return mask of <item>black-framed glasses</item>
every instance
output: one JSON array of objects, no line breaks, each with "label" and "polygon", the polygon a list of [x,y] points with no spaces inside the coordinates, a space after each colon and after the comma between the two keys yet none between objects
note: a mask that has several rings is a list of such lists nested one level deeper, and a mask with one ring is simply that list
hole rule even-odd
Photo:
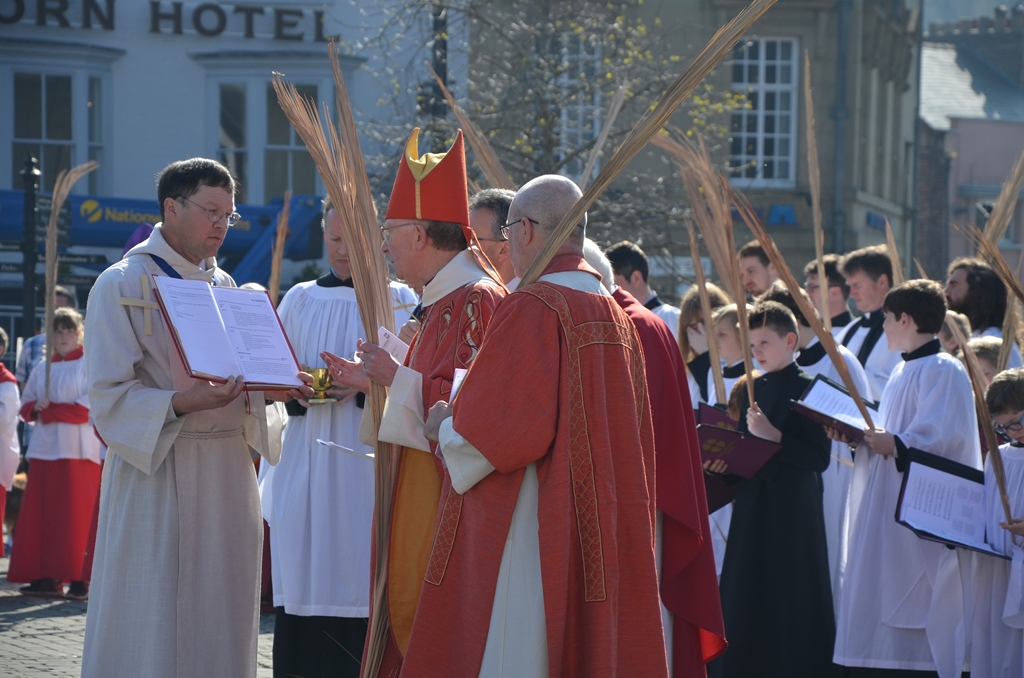
[{"label": "black-framed glasses", "polygon": [[178,196],[178,198],[193,205],[206,212],[209,219],[210,223],[216,224],[222,220],[226,220],[227,227],[231,227],[237,224],[241,217],[240,213],[234,212],[224,212],[211,208],[207,208],[184,196]]},{"label": "black-framed glasses", "polygon": [[1019,431],[1024,429],[1024,413],[1022,416],[1014,422],[1006,425],[995,425],[994,429],[996,433],[1004,437],[1009,438],[1009,433]]},{"label": "black-framed glasses", "polygon": [[477,236],[477,240],[484,242],[508,242],[508,237],[492,238],[484,238]]},{"label": "black-framed glasses", "polygon": [[508,239],[509,229],[516,224],[521,222],[521,220],[525,219],[535,225],[539,225],[539,222],[529,217],[523,216],[509,223],[505,223],[499,227],[500,235],[506,240]]}]

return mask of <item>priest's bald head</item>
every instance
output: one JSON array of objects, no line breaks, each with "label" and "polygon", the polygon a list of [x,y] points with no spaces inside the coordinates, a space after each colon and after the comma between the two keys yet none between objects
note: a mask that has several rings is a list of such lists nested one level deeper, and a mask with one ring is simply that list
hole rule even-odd
[{"label": "priest's bald head", "polygon": [[[508,232],[513,266],[517,276],[523,276],[553,234],[562,219],[582,196],[582,191],[572,180],[558,175],[543,175],[528,182],[519,189],[509,209]],[[587,217],[585,213],[572,233],[556,254],[574,254],[582,257]]]}]

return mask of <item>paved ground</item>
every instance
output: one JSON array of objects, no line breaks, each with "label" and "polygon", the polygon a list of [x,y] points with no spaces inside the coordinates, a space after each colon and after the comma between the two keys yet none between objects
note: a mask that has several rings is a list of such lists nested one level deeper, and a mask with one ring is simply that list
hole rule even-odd
[{"label": "paved ground", "polygon": [[[56,599],[27,597],[18,593],[18,585],[7,583],[8,558],[0,558],[0,674],[6,677],[33,677],[40,676],[79,677],[87,603]],[[261,615],[258,660],[258,678],[271,678],[272,672],[273,614]]]}]

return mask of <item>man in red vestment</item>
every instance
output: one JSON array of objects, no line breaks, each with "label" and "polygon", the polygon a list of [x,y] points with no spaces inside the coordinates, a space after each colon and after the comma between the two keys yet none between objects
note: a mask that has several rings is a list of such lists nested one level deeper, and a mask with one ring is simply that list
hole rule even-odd
[{"label": "man in red vestment", "polygon": [[426,412],[436,401],[450,398],[456,369],[468,369],[482,342],[485,329],[506,289],[485,271],[468,244],[474,236],[469,226],[468,195],[462,132],[447,153],[418,155],[418,128],[407,141],[385,217],[382,250],[394,265],[397,277],[421,292],[421,327],[412,341],[403,366],[398,364],[385,349],[368,342],[360,342],[359,363],[324,354],[337,382],[366,391],[367,379],[390,387],[378,439],[403,446],[394,493],[387,574],[388,613],[391,631],[378,676],[397,675],[407,650],[441,501],[448,511],[462,500],[443,485],[440,461],[433,453],[435,446],[422,435]]},{"label": "man in red vestment", "polygon": [[724,652],[726,644],[697,434],[684,364],[675,339],[666,323],[620,286],[614,287],[612,265],[598,246],[588,239],[585,246],[585,258],[602,276],[602,281],[636,328],[644,354],[648,393],[651,404],[656,453],[656,476],[662,604],[670,614],[665,630],[672,674],[677,677],[706,676],[705,664]]},{"label": "man in red vestment", "polygon": [[[405,666],[406,675],[476,676],[481,675],[554,676],[626,675],[663,676],[668,674],[659,602],[655,549],[654,438],[641,349],[636,330],[582,258],[585,218],[535,283],[519,288],[498,307],[476,360],[452,406],[440,401],[431,411],[425,431],[438,440],[446,466],[445,479],[462,498],[459,511],[440,515]],[[507,230],[516,274],[523,275],[582,192],[571,180],[549,174],[525,184],[512,202]]]}]

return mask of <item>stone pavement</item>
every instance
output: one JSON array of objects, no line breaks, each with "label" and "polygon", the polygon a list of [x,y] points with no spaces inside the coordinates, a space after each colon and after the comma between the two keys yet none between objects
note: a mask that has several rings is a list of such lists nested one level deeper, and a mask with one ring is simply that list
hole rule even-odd
[{"label": "stone pavement", "polygon": [[[38,676],[79,677],[87,603],[59,599],[22,596],[17,590],[20,585],[7,583],[8,558],[0,558],[0,673],[6,678],[34,677]],[[270,678],[272,674],[273,613],[261,615],[258,654],[257,678]]]}]

